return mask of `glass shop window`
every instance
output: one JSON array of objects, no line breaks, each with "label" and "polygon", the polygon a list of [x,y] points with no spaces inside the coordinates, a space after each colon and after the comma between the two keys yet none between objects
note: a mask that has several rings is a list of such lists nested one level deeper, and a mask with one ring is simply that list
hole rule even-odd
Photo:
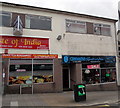
[{"label": "glass shop window", "polygon": [[[83,70],[82,68],[83,78],[82,76],[83,80],[83,83],[88,84],[93,84],[102,83],[111,82],[115,82],[116,80],[116,72],[115,63],[102,63],[101,62],[100,67],[96,67],[98,68],[94,67],[98,65],[94,64],[95,65],[92,64],[91,66],[95,66],[90,69],[90,67],[89,68],[87,67],[91,65],[89,64],[83,64],[82,66]],[[92,68],[96,68],[97,69],[92,69]]]},{"label": "glass shop window", "polygon": [[34,60],[33,69],[33,82],[36,83],[42,83],[49,82],[53,82],[53,63],[52,65],[53,61],[54,60]]},{"label": "glass shop window", "polygon": [[32,84],[32,59],[22,59],[24,60],[20,59],[13,60],[15,59],[11,60],[13,59],[10,60],[9,73],[9,85],[16,84]]},{"label": "glass shop window", "polygon": [[116,70],[114,69],[101,69],[101,83],[108,82],[112,82],[116,80]]},{"label": "glass shop window", "polygon": [[83,83],[88,84],[93,84],[100,83],[100,74],[99,69],[87,69],[83,70]]},{"label": "glass shop window", "polygon": [[51,17],[42,16],[32,15],[26,15],[26,19],[25,23],[26,21],[25,28],[35,29],[46,30],[51,30]]},{"label": "glass shop window", "polygon": [[86,33],[86,22],[79,21],[75,20],[72,20],[66,19],[66,32],[75,33]]},{"label": "glass shop window", "polygon": [[10,27],[11,25],[11,13],[2,11],[0,11],[0,26],[6,27]]},{"label": "glass shop window", "polygon": [[111,29],[110,25],[96,24],[94,24],[94,34],[98,35],[111,36]]},{"label": "glass shop window", "polygon": [[38,83],[53,82],[53,60],[51,59],[47,59],[49,60],[45,59],[44,60],[40,59],[10,59],[9,72],[9,85],[16,84],[27,84]]}]

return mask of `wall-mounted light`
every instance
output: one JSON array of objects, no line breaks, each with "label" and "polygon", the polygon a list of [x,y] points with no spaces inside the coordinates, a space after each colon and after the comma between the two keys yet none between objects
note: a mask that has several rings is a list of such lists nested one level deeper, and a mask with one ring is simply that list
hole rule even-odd
[{"label": "wall-mounted light", "polygon": [[62,38],[62,36],[60,35],[58,35],[57,40],[61,40]]}]

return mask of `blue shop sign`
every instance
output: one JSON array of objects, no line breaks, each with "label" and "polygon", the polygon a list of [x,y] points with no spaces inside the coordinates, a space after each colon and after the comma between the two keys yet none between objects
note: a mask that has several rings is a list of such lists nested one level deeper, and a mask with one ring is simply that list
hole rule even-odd
[{"label": "blue shop sign", "polygon": [[114,56],[73,56],[67,55],[63,55],[62,58],[62,63],[67,63],[65,64],[72,63],[77,63],[82,62],[80,63],[87,62],[89,63],[90,62],[98,62],[111,63],[115,63],[116,61],[116,57]]}]

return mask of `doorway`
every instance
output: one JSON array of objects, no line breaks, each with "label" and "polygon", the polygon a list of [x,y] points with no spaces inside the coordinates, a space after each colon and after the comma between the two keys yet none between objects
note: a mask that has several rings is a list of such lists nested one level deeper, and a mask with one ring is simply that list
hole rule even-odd
[{"label": "doorway", "polygon": [[63,70],[63,90],[69,90],[70,88],[70,72],[68,68],[64,69]]}]

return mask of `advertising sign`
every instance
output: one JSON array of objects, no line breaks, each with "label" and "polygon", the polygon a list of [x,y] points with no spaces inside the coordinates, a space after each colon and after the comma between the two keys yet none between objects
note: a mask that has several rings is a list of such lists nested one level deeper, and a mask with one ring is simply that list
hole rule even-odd
[{"label": "advertising sign", "polygon": [[58,58],[58,55],[56,54],[2,54],[2,58],[40,58],[38,59],[42,58],[46,59],[44,58],[48,59],[51,59]]},{"label": "advertising sign", "polygon": [[12,84],[32,84],[32,76],[21,76],[13,77],[15,76],[10,76],[9,78],[9,82],[10,86]]},{"label": "advertising sign", "polygon": [[0,36],[0,48],[5,48],[20,49],[41,49],[44,50],[42,49],[47,50],[49,49],[49,39],[47,38],[39,38],[25,37],[11,36]]},{"label": "advertising sign", "polygon": [[99,69],[100,67],[100,65],[98,64],[94,65],[87,65],[87,68],[90,69]]},{"label": "advertising sign", "polygon": [[62,58],[62,63],[67,63],[65,64],[74,63],[101,63],[99,62],[108,63],[115,63],[116,61],[116,57],[114,56],[77,56],[67,55],[63,55]]}]

